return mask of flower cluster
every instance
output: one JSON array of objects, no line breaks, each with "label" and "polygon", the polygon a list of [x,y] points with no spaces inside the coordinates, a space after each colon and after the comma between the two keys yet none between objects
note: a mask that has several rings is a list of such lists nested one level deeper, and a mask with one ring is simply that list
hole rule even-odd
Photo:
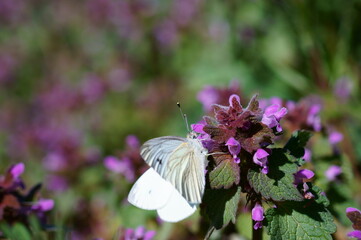
[{"label": "flower cluster", "polygon": [[45,212],[52,210],[54,206],[54,201],[51,199],[39,199],[35,201],[35,196],[42,186],[39,184],[30,189],[25,195],[21,193],[25,190],[25,185],[21,178],[21,176],[25,170],[25,166],[22,162],[12,166],[7,170],[6,174],[0,177],[0,200],[1,198],[0,207],[0,220],[4,220],[9,223],[20,222],[27,224],[27,217],[31,214],[35,214],[43,225],[46,223],[46,219]]}]

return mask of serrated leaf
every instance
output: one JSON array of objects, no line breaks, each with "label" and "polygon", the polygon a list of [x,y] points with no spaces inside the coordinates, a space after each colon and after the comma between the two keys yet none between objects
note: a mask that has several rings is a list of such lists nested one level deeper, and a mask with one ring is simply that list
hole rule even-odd
[{"label": "serrated leaf", "polygon": [[284,201],[288,200],[297,201],[301,201],[304,199],[294,184],[294,175],[292,175],[298,171],[298,165],[288,159],[286,154],[284,153],[282,149],[272,149],[272,153],[268,159],[268,163],[269,171],[267,175],[260,172],[261,170],[260,168],[250,169],[247,176],[249,182],[251,186],[257,193],[261,194],[264,198],[269,199],[276,201]]},{"label": "serrated leaf", "polygon": [[336,231],[336,227],[333,222],[333,218],[329,211],[321,204],[318,204],[314,201],[308,200],[303,202],[287,202],[278,206],[277,208],[268,209],[265,215],[266,217],[265,226],[267,226],[267,233],[271,236],[271,240],[291,240],[295,239],[300,240],[332,239],[331,234]]},{"label": "serrated leaf", "polygon": [[294,131],[291,137],[285,146],[284,149],[286,149],[290,151],[290,154],[298,158],[300,158],[304,156],[304,148],[306,145],[309,139],[311,138],[312,134],[311,132],[304,130]]},{"label": "serrated leaf", "polygon": [[209,176],[211,189],[212,188],[217,189],[223,188],[227,189],[231,187],[234,184],[238,185],[240,178],[240,169],[238,165],[234,162],[233,158],[229,158],[224,160],[210,172]]},{"label": "serrated leaf", "polygon": [[202,206],[204,206],[205,212],[204,212],[207,216],[211,223],[216,229],[220,229],[229,224],[230,220],[235,224],[237,210],[240,199],[241,187],[233,187],[229,189],[206,189],[203,200]]}]

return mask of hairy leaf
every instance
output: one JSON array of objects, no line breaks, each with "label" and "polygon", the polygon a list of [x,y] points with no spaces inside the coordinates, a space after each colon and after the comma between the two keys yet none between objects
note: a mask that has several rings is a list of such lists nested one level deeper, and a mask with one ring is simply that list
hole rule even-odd
[{"label": "hairy leaf", "polygon": [[272,154],[268,157],[269,165],[268,163],[269,170],[268,174],[263,174],[258,166],[253,169],[250,169],[247,176],[250,184],[257,193],[261,194],[264,198],[269,199],[276,201],[287,201],[285,200],[302,201],[303,197],[299,192],[295,185],[293,184],[294,180],[294,175],[292,175],[298,171],[298,165],[288,159],[286,154],[284,153],[282,149],[272,149]]},{"label": "hairy leaf", "polygon": [[240,178],[240,170],[238,164],[235,163],[233,159],[229,154],[229,158],[228,158],[224,160],[223,161],[211,171],[209,175],[210,183],[211,188],[218,189],[223,188],[227,189],[231,187],[234,184],[238,185]]},{"label": "hairy leaf", "polygon": [[229,224],[230,220],[235,224],[237,210],[240,199],[241,188],[235,186],[229,189],[206,189],[205,192],[202,205],[204,206],[204,212],[210,221],[210,222],[216,229],[220,229]]},{"label": "hairy leaf", "polygon": [[298,158],[300,158],[304,156],[304,148],[306,145],[309,139],[311,138],[312,134],[311,132],[304,130],[294,131],[291,137],[287,143],[284,148],[290,152],[290,154]]},{"label": "hairy leaf", "polygon": [[303,202],[288,202],[281,204],[275,208],[268,209],[265,215],[266,217],[265,226],[267,226],[267,231],[271,238],[271,239],[284,240],[291,240],[296,239],[300,240],[323,239],[332,239],[331,234],[336,231],[336,227],[333,222],[333,218],[329,211],[324,206],[312,200],[307,200]]}]

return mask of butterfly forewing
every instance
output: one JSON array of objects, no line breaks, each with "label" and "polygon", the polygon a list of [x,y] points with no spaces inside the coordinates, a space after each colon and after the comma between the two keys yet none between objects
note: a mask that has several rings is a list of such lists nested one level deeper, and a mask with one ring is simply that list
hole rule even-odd
[{"label": "butterfly forewing", "polygon": [[163,178],[171,183],[188,202],[193,203],[200,203],[203,195],[205,182],[204,172],[205,166],[205,155],[203,152],[202,154],[203,146],[195,139],[184,138],[169,136],[148,140],[142,147],[141,154],[145,161],[160,174]]}]

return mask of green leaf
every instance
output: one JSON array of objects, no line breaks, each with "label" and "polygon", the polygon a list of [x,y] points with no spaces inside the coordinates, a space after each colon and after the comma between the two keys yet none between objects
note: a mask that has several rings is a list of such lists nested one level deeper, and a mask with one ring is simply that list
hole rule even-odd
[{"label": "green leaf", "polygon": [[333,222],[333,218],[329,211],[324,206],[312,200],[307,200],[303,202],[286,202],[274,208],[268,209],[265,215],[266,216],[265,225],[268,233],[271,237],[271,239],[284,240],[282,239],[289,240],[295,239],[299,240],[324,239],[332,239],[331,234],[336,231],[336,227]]},{"label": "green leaf", "polygon": [[12,228],[12,236],[14,236],[13,240],[32,240],[31,234],[29,232],[25,226],[19,223],[16,223]]},{"label": "green leaf", "polygon": [[240,180],[240,170],[239,165],[234,162],[233,158],[229,158],[224,160],[221,163],[211,171],[209,175],[210,183],[211,188],[218,189],[223,188],[227,189],[231,187],[232,187],[233,184],[238,184]]},{"label": "green leaf", "polygon": [[304,156],[304,148],[306,145],[309,139],[311,138],[312,134],[311,132],[304,130],[294,131],[291,137],[285,146],[284,149],[289,150],[291,155],[296,156],[294,157],[300,158]]},{"label": "green leaf", "polygon": [[235,224],[237,210],[240,199],[241,187],[233,187],[229,189],[211,189],[209,188],[205,190],[202,206],[205,207],[201,209],[205,212],[202,213],[206,215],[210,221],[210,222],[216,229],[220,229],[229,224],[230,220]]},{"label": "green leaf", "polygon": [[298,168],[297,164],[289,160],[287,156],[282,149],[272,149],[272,153],[268,159],[268,163],[269,171],[267,175],[260,172],[261,170],[260,168],[250,169],[247,176],[249,182],[251,186],[257,193],[261,194],[264,198],[269,199],[276,201],[287,201],[285,200],[301,201],[304,199],[294,184],[294,176],[293,174],[297,172]]}]

